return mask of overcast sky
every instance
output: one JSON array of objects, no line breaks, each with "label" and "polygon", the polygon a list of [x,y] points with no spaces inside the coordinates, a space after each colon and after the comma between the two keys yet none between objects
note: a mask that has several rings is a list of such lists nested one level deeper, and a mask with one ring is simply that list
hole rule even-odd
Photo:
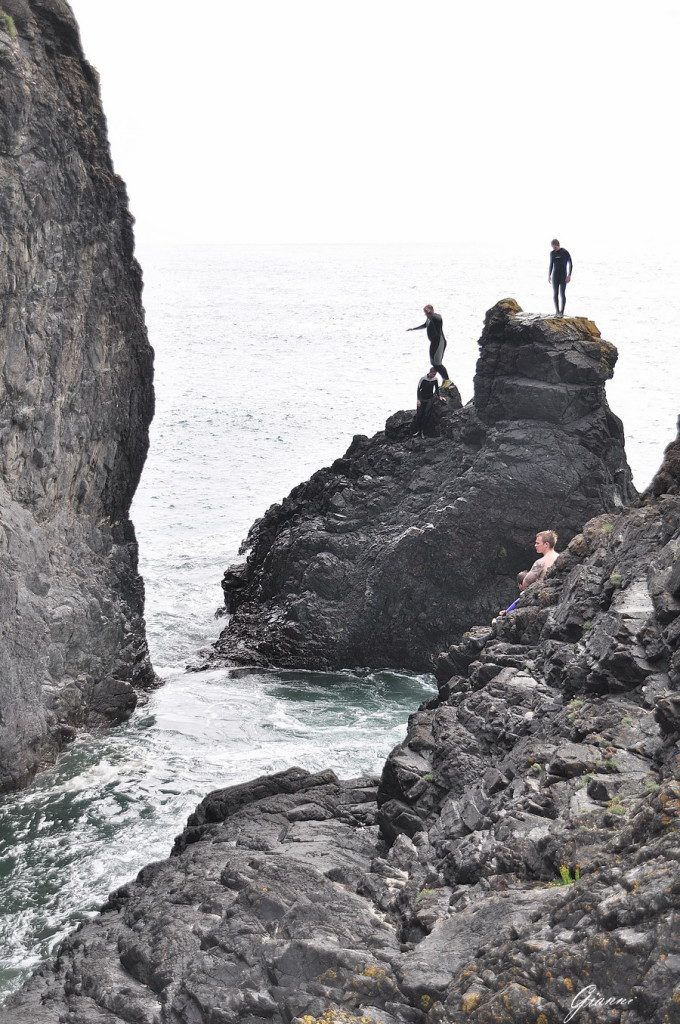
[{"label": "overcast sky", "polygon": [[456,3],[451,0],[142,0],[72,0],[88,59],[99,70],[115,166],[128,184],[139,241],[478,241],[482,247],[547,240],[554,233],[593,247],[668,245],[677,227],[677,61],[680,26],[680,0],[571,0],[567,2],[484,0]]}]

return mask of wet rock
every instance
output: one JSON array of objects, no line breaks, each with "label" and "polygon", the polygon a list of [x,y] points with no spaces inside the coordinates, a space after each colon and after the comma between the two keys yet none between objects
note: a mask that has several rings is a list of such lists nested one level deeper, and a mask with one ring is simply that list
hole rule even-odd
[{"label": "wet rock", "polygon": [[[339,781],[330,770],[312,774],[295,768],[211,794],[198,806],[167,861],[151,865],[110,897],[100,916],[87,922],[62,945],[55,965],[43,967],[0,1013],[0,1024],[53,1024],[70,1018],[84,1024],[169,1020],[206,1024],[229,1020],[338,1024],[452,1022],[540,1024],[565,1020],[576,995],[592,985],[603,999],[625,1001],[625,1024],[668,1024],[676,1000],[680,942],[676,922],[680,906],[680,761],[675,695],[663,667],[680,649],[680,629],[661,622],[666,612],[654,601],[655,579],[669,576],[669,550],[680,538],[680,496],[663,495],[619,514],[589,521],[553,574],[548,612],[529,591],[512,617],[461,639],[451,660],[453,686],[442,671],[440,693],[411,716],[406,737],[387,758],[381,777]],[[657,635],[669,649],[651,671],[647,638]],[[576,638],[561,640],[570,622],[582,621],[585,608],[592,617]],[[621,651],[644,669],[635,679]],[[597,675],[609,681],[594,694],[590,680]],[[478,671],[487,665],[499,670],[484,681]],[[610,587],[615,566],[623,582]]]},{"label": "wet rock", "polygon": [[[621,1004],[624,1024],[670,1024],[678,1002],[680,882],[680,784],[679,723],[680,629],[673,573],[680,549],[679,443],[670,446],[651,490],[631,508],[620,426],[602,398],[616,355],[589,321],[526,317],[510,299],[488,313],[472,407],[443,407],[428,448],[406,440],[410,414],[398,414],[379,438],[356,437],[345,458],[315,476],[254,526],[250,562],[227,580],[236,626],[222,641],[221,655],[338,665],[374,657],[417,666],[449,644],[436,666],[440,692],[410,717],[406,736],[389,755],[380,777],[339,780],[332,771],[288,770],[210,793],[192,814],[168,859],[147,866],[61,944],[54,963],[44,965],[0,1011],[0,1024],[269,1023],[278,1024],[551,1023],[566,1020],[575,995],[588,987]],[[119,665],[106,687],[88,659],[87,632],[74,633],[82,654],[66,647],[63,637],[85,608],[105,657],[119,640],[110,605],[127,614],[123,589],[93,600],[84,574],[68,588],[46,562],[39,486],[50,489],[69,552],[84,543],[112,572],[127,544],[130,588],[138,586],[127,506],[146,437],[123,440],[113,416],[106,474],[90,461],[91,480],[74,453],[63,463],[43,456],[69,439],[69,416],[47,429],[27,394],[30,386],[18,344],[9,350],[5,377],[12,431],[38,431],[20,466],[5,448],[7,479],[22,487],[22,503],[10,494],[2,552],[11,570],[0,575],[2,621],[17,615],[33,640],[50,601],[49,673],[69,683],[54,688],[54,731],[64,743],[93,706],[99,719],[123,717],[131,706],[128,676]],[[57,108],[46,91],[39,119],[27,118],[25,90],[3,89],[10,145],[0,158],[2,172],[25,131],[53,110],[56,149],[73,139],[74,81],[91,100],[93,84],[67,7],[58,0],[2,0],[22,34],[20,43],[0,37],[1,73],[46,75],[57,64],[67,96]],[[461,631],[475,611],[497,604],[525,557],[529,494],[538,526],[554,525],[573,538],[542,586],[526,591],[516,611],[493,626]],[[84,176],[84,214],[92,191],[111,217],[105,240],[84,220],[105,253],[127,232],[122,264],[130,272],[129,223],[99,175]],[[91,145],[105,175],[99,107],[84,104],[76,138]],[[143,679],[147,658],[130,614],[122,647]],[[124,278],[114,280],[140,361],[145,351]],[[490,567],[487,554],[502,525],[507,544]],[[8,648],[0,646],[2,676],[14,685]],[[105,524],[90,516],[117,513]],[[613,1018],[596,1008],[592,1020]]]}]

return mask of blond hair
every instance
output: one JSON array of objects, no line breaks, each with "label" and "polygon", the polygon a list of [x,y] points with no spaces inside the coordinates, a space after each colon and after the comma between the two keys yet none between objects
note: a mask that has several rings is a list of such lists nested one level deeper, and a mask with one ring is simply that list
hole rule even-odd
[{"label": "blond hair", "polygon": [[536,539],[548,544],[551,548],[555,547],[558,540],[558,534],[553,530],[544,530],[546,531],[541,531],[536,535]]}]

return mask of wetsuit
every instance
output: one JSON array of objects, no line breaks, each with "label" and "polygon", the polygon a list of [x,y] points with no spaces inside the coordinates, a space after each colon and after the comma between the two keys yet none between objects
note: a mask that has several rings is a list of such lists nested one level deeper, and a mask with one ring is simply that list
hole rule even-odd
[{"label": "wetsuit", "polygon": [[[549,280],[551,280],[553,287],[555,309],[557,313],[563,314],[566,301],[566,292],[567,277],[571,275],[573,266],[570,254],[565,248],[551,249],[549,269]],[[567,263],[570,267],[567,273]],[[559,301],[561,296],[561,306]]]},{"label": "wetsuit", "polygon": [[429,353],[431,365],[441,374],[443,380],[448,380],[449,376],[447,371],[442,362],[447,343],[443,331],[443,321],[441,315],[433,312],[423,324],[408,330],[416,330],[427,329],[427,334],[430,345]]},{"label": "wetsuit", "polygon": [[420,403],[417,409],[416,416],[413,425],[413,431],[417,434],[421,434],[425,431],[430,419],[435,395],[439,395],[439,387],[436,378],[431,378],[426,375],[419,380],[417,391],[417,398]]}]

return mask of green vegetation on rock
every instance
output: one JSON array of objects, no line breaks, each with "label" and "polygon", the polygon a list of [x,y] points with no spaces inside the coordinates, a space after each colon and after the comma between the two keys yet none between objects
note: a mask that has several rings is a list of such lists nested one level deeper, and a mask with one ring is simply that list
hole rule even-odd
[{"label": "green vegetation on rock", "polygon": [[5,12],[0,7],[0,29],[4,30],[12,39],[16,39],[18,34],[13,17]]},{"label": "green vegetation on rock", "polygon": [[552,882],[550,886],[567,886],[572,885],[580,880],[581,877],[579,865],[575,865],[573,876],[570,866],[562,864],[559,869],[559,878]]},{"label": "green vegetation on rock", "polygon": [[573,698],[567,706],[566,711],[567,717],[572,720],[577,717],[579,712],[584,705],[584,700],[577,698]]},{"label": "green vegetation on rock", "polygon": [[417,899],[418,901],[426,899],[430,896],[434,894],[436,890],[432,888],[424,888],[417,894]]}]

